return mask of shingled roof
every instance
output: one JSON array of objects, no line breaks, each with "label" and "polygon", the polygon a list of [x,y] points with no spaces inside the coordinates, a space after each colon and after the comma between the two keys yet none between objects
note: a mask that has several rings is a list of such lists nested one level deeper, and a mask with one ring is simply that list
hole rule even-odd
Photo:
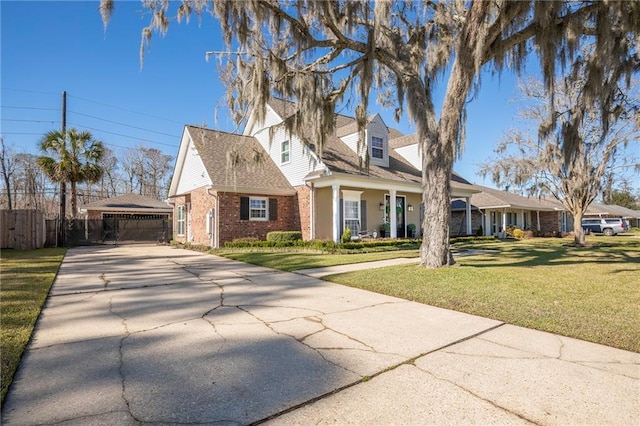
[{"label": "shingled roof", "polygon": [[527,197],[505,191],[478,185],[472,185],[477,189],[482,191],[473,195],[471,199],[472,205],[481,209],[490,208],[514,208],[531,210],[550,211],[558,210],[558,207],[552,203],[537,197]]},{"label": "shingled roof", "polygon": [[257,140],[253,137],[235,134],[193,126],[186,127],[208,173],[214,187],[232,187],[237,189],[250,188],[258,192],[282,192],[295,193],[294,189]]},{"label": "shingled roof", "polygon": [[[421,171],[417,169],[392,149],[389,149],[389,167],[384,167],[370,164],[368,170],[358,155],[339,138],[357,131],[357,124],[355,118],[336,113],[336,133],[328,138],[324,147],[321,160],[329,170],[333,172],[372,177],[383,179],[420,184],[422,178]],[[280,117],[284,119],[295,112],[295,104],[279,99],[270,99],[269,104]],[[389,128],[389,147],[393,147],[391,140],[406,139],[415,143],[413,135],[405,136],[396,129]],[[454,173],[451,180],[452,187],[470,189],[470,183]],[[306,178],[312,178],[322,173],[320,170],[309,174]]]},{"label": "shingled roof", "polygon": [[165,202],[149,197],[137,194],[130,193],[119,196],[107,198],[86,204],[81,207],[82,210],[120,211],[164,211],[171,212],[173,208]]}]

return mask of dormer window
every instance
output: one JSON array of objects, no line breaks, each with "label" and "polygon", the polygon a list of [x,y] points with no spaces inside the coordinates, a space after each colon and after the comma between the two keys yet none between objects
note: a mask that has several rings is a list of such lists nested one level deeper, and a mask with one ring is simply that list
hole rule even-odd
[{"label": "dormer window", "polygon": [[371,141],[371,154],[372,158],[381,160],[384,159],[384,141],[381,137],[372,136]]}]

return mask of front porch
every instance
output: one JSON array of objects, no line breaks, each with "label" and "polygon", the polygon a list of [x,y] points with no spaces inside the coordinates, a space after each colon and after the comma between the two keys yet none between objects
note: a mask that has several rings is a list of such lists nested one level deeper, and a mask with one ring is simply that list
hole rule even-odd
[{"label": "front porch", "polygon": [[[419,238],[421,234],[421,226],[424,215],[421,186],[416,184],[406,184],[394,182],[392,187],[389,183],[368,181],[366,186],[344,181],[311,185],[310,198],[310,231],[309,239],[330,239],[338,243],[345,229],[349,228],[352,236],[364,235],[375,238]],[[454,196],[466,199],[469,211],[470,203],[471,192],[456,191]],[[466,225],[467,234],[472,234],[471,211],[466,214]]]}]

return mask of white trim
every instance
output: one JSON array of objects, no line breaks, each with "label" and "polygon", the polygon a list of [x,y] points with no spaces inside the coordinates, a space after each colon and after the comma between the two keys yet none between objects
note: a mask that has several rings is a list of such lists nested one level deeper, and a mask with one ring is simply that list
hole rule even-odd
[{"label": "white trim", "polygon": [[[291,163],[291,140],[289,139],[284,139],[280,144],[280,164],[283,165]],[[287,157],[288,157],[286,161],[283,161],[282,156],[286,153]],[[284,146],[285,142],[287,145],[287,151],[284,151]]]},{"label": "white trim", "polygon": [[[186,231],[186,208],[185,204],[180,204],[175,208],[177,208],[176,213],[176,235],[179,236],[184,236]],[[182,234],[180,231],[180,224],[182,221]],[[180,214],[181,209],[182,211],[182,219],[180,219],[181,215]]]},{"label": "white trim", "polygon": [[[249,196],[249,221],[269,221],[269,197],[253,196]],[[252,210],[256,211],[260,211],[264,210],[260,208],[252,208],[251,202],[255,200],[256,201],[263,201],[265,205],[264,211],[266,216],[262,217],[252,217]]]}]

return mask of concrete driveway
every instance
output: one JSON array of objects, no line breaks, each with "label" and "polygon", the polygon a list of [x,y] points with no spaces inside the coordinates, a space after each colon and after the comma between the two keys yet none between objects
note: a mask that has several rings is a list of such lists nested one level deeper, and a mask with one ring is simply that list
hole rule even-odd
[{"label": "concrete driveway", "polygon": [[495,321],[337,285],[299,274],[280,272],[213,256],[167,247],[149,246],[113,246],[69,249],[2,411],[2,424],[124,425],[129,424],[314,424],[636,424],[640,415],[640,354],[508,325]]}]

